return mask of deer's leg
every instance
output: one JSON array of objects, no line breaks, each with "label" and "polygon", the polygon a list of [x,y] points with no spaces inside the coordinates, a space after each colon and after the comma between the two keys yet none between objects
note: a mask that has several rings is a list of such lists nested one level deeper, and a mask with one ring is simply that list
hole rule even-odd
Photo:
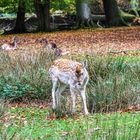
[{"label": "deer's leg", "polygon": [[70,88],[70,90],[72,101],[72,113],[75,113],[75,109],[76,101],[75,90],[72,88]]},{"label": "deer's leg", "polygon": [[59,81],[55,78],[53,79],[52,80],[52,96],[53,106],[52,106],[54,110],[56,107],[56,103],[55,94],[57,86],[57,81]]},{"label": "deer's leg", "polygon": [[86,101],[85,89],[84,89],[80,91],[83,103],[84,114],[86,115],[89,114],[88,111]]},{"label": "deer's leg", "polygon": [[60,84],[56,92],[56,101],[57,107],[61,108],[60,107],[60,103],[61,93],[65,90],[66,86],[67,85],[61,84]]}]

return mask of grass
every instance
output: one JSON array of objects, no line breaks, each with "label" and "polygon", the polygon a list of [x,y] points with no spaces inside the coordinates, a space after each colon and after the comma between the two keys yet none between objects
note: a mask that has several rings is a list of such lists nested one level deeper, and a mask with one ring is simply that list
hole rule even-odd
[{"label": "grass", "polygon": [[[120,109],[126,108],[132,105],[139,104],[140,102],[140,94],[139,90],[140,86],[140,72],[139,74],[140,66],[139,61],[140,57],[124,57],[114,57],[110,56],[104,57],[99,57],[95,55],[88,56],[69,56],[73,59],[80,61],[87,59],[88,63],[88,71],[90,76],[90,80],[88,84],[87,89],[88,102],[89,110],[94,110],[96,112],[101,112],[116,111]],[[51,64],[54,59],[54,55],[46,50],[42,49],[36,49],[32,48],[27,50],[19,50],[15,52],[1,52],[0,55],[0,98],[7,100],[14,101],[21,101],[25,99],[30,102],[30,100],[35,99],[39,99],[46,100],[46,102],[50,102],[51,98],[51,82],[48,74],[48,70]],[[69,98],[66,99],[65,95],[61,98],[65,100],[62,102],[63,110],[67,112],[67,108],[64,108],[66,106],[66,102],[70,104]],[[78,110],[81,110],[81,105],[79,105]],[[94,109],[93,108],[93,103],[95,105]]]},{"label": "grass", "polygon": [[33,48],[31,48],[35,50],[27,50],[15,52],[1,52],[0,55],[0,92],[1,98],[13,100],[22,98],[26,97],[31,98],[37,98],[42,96],[42,98],[46,97],[50,89],[50,81],[48,77],[48,69],[53,59],[54,55],[50,52],[49,53],[45,50],[41,49],[40,50],[36,50]]},{"label": "grass", "polygon": [[[137,59],[135,58],[131,59],[126,57],[118,57],[116,58],[108,57],[107,58],[103,57],[101,58],[97,58],[93,61],[90,57],[89,64],[89,72],[92,80],[89,84],[89,91],[88,92],[94,95],[95,101],[97,104],[96,108],[97,107],[101,112],[104,111],[115,111],[124,108],[129,105],[136,104],[140,102],[138,99],[140,94],[138,90],[140,85],[139,84],[139,70],[140,66],[138,62],[138,57]],[[94,87],[93,89],[91,88],[90,87]]]},{"label": "grass", "polygon": [[104,140],[113,139],[119,140],[126,139],[134,139],[138,140],[140,136],[140,127],[139,129],[140,122],[139,113],[135,112],[125,113],[126,112],[122,113],[116,112],[118,113],[113,113],[103,114],[105,113],[96,114],[88,116],[76,115],[78,116],[69,116],[65,118],[65,117],[59,120],[50,120],[47,108],[42,108],[42,109],[35,107],[14,107],[9,109],[9,121],[1,128],[6,130],[5,131],[1,133],[4,133],[7,140],[11,138],[14,139],[26,139],[30,140],[37,139],[46,139],[50,140],[61,139],[66,139],[70,140],[75,139],[75,140],[80,139],[86,139],[90,140],[94,139],[99,140],[106,139]]},{"label": "grass", "polygon": [[[60,114],[62,116],[57,119],[56,114],[46,108],[32,107],[12,107],[5,110],[5,102],[1,101],[0,110],[0,139],[4,139],[8,140],[12,139],[16,140],[21,139],[27,140],[38,139],[66,139],[70,140],[85,139],[95,139],[100,140],[104,139],[106,140],[111,139],[115,140],[130,139],[138,139],[140,136],[140,131],[139,127],[140,123],[139,113],[135,112],[125,113],[103,113],[105,112],[121,110],[128,107],[136,104],[140,104],[140,91],[139,93],[140,85],[140,65],[139,63],[140,57],[132,57],[122,56],[116,57],[110,56],[104,57],[93,55],[88,56],[69,56],[73,59],[80,61],[87,59],[88,63],[88,71],[90,76],[90,80],[87,87],[88,107],[90,111],[93,110],[93,104],[96,113],[89,116],[76,115]],[[43,50],[30,49],[26,50],[19,50],[15,52],[0,52],[0,98],[10,102],[17,101],[19,102],[25,99],[29,102],[33,99],[39,99],[44,100],[48,103],[50,103],[51,97],[51,82],[48,73],[49,67],[54,59],[54,55],[50,52]],[[70,104],[70,98],[63,95],[62,98],[62,106],[63,112],[67,111]],[[81,112],[81,102],[78,97],[77,112]]]}]

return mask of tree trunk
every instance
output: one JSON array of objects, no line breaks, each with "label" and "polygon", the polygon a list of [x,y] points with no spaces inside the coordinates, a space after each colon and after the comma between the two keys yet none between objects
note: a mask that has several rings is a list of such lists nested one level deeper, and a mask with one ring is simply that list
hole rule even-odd
[{"label": "tree trunk", "polygon": [[43,13],[42,5],[40,0],[34,0],[34,2],[36,13],[38,20],[38,30],[42,31],[43,29],[44,31],[43,18],[42,12]]},{"label": "tree trunk", "polygon": [[122,20],[119,8],[118,8],[116,0],[103,0],[104,9],[106,17],[106,21],[109,27],[110,26],[117,26],[121,24],[122,24]]},{"label": "tree trunk", "polygon": [[44,13],[44,17],[45,27],[45,31],[50,31],[50,10],[49,12],[50,8],[50,0],[47,0],[47,2],[48,3],[44,4],[44,9],[43,7]]},{"label": "tree trunk", "polygon": [[25,31],[25,22],[24,24],[25,16],[25,0],[19,0],[18,7],[17,15],[16,22],[15,26],[13,30],[14,33],[24,33]]},{"label": "tree trunk", "polygon": [[41,31],[50,31],[50,11],[49,13],[50,5],[50,0],[46,0],[43,4],[41,1],[42,0],[34,0],[34,3],[37,16],[38,20],[38,25],[39,23],[38,28],[38,30]]},{"label": "tree trunk", "polygon": [[90,7],[89,0],[76,0],[76,5],[77,19],[78,26],[93,26],[92,17],[91,19],[92,15],[91,17],[91,11]]}]

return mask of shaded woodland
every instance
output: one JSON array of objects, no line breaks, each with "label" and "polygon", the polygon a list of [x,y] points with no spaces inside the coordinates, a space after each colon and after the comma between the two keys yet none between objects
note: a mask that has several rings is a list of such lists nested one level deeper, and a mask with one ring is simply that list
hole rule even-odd
[{"label": "shaded woodland", "polygon": [[[139,16],[140,12],[140,4],[138,0],[129,0],[131,1],[123,0],[98,0],[100,1],[94,0],[65,0],[54,2],[56,1],[46,0],[18,0],[14,1],[10,0],[6,1],[7,0],[2,0],[0,3],[0,28],[1,32],[10,33],[38,32],[39,31],[48,32],[56,30],[70,29],[85,28],[102,28],[118,26],[127,26],[140,25],[140,20]],[[10,15],[7,17],[7,13]]]}]

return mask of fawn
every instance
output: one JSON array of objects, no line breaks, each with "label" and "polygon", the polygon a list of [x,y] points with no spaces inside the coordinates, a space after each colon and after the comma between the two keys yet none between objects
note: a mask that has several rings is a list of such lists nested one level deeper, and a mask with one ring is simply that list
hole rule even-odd
[{"label": "fawn", "polygon": [[75,104],[76,97],[75,97],[76,92],[79,92],[81,95],[83,103],[84,114],[87,115],[88,113],[88,111],[86,101],[86,97],[85,93],[87,82],[88,84],[89,77],[88,73],[86,69],[86,62],[82,63],[75,61],[74,61],[67,59],[59,59],[55,60],[49,70],[49,72],[52,82],[52,93],[53,109],[54,109],[60,106],[60,98],[61,94],[65,89],[68,85],[69,86],[72,100],[72,111],[74,114],[75,110]]},{"label": "fawn", "polygon": [[17,43],[19,39],[15,36],[12,38],[12,43],[6,44],[8,43],[4,43],[4,44],[0,46],[0,49],[5,50],[15,50],[17,47]]}]

